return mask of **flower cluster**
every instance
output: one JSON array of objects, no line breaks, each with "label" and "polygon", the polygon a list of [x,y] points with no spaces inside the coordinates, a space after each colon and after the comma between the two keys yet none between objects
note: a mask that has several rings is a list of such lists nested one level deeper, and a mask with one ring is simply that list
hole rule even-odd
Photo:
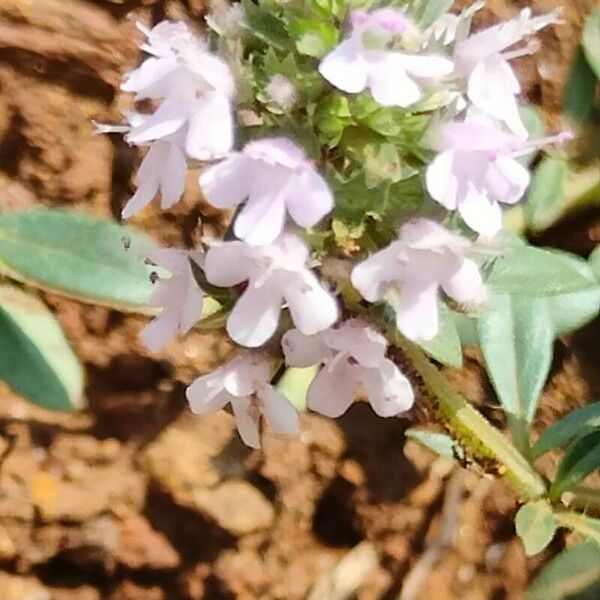
[{"label": "flower cluster", "polygon": [[[163,311],[142,333],[147,346],[156,351],[177,333],[186,334],[201,317],[203,298],[217,288],[228,288],[231,301],[223,305],[228,335],[242,350],[228,364],[194,382],[186,392],[193,411],[202,414],[231,405],[243,441],[258,448],[261,416],[276,433],[295,433],[299,426],[295,407],[271,384],[282,358],[288,367],[320,367],[308,390],[308,408],[332,417],[340,416],[358,396],[368,400],[377,414],[389,418],[409,410],[415,397],[409,380],[387,355],[388,342],[371,317],[380,305],[396,316],[388,325],[416,343],[430,342],[438,334],[440,305],[447,300],[456,310],[467,311],[486,302],[486,286],[473,247],[479,238],[492,239],[502,227],[501,205],[520,201],[531,180],[522,158],[543,144],[561,141],[562,137],[531,141],[518,107],[519,84],[509,61],[534,50],[532,44],[513,48],[522,40],[559,18],[556,13],[534,18],[527,9],[513,20],[469,36],[470,21],[480,2],[458,15],[446,14],[424,27],[410,11],[390,7],[331,14],[329,20],[308,0],[304,21],[285,3],[269,5],[269,19],[245,18],[238,6],[235,28],[215,28],[238,52],[215,53],[212,46],[183,23],[164,22],[147,31],[142,49],[150,56],[126,78],[121,88],[154,107],[152,114],[127,113],[127,124],[118,128],[128,143],[148,148],[138,173],[138,190],[122,211],[125,218],[137,213],[159,193],[162,208],[169,208],[182,198],[190,160],[203,162],[198,182],[206,200],[218,209],[236,209],[227,240],[204,240],[204,247],[193,251],[162,249],[148,258],[161,269],[152,303]],[[347,281],[323,276],[329,259],[343,262]],[[350,317],[343,286],[352,288],[361,318]],[[417,205],[408,198],[409,183],[418,196]],[[259,29],[263,22],[275,22],[271,29]],[[321,20],[309,21],[316,9]]]}]

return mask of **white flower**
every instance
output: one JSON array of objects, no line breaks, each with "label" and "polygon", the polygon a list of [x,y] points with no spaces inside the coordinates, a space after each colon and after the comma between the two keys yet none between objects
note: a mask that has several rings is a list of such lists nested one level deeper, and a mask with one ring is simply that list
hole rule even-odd
[{"label": "white flower", "polygon": [[285,232],[272,245],[252,246],[240,241],[227,242],[215,245],[207,253],[205,264],[205,274],[209,282],[217,286],[228,287],[248,281],[248,285],[238,300],[227,321],[227,330],[231,338],[240,345],[257,348],[275,334],[283,304],[287,303],[293,322],[303,333],[314,334],[331,326],[338,319],[338,306],[336,300],[322,285],[313,272],[306,267],[309,250],[297,235]]},{"label": "white flower", "polygon": [[230,402],[238,430],[244,443],[253,448],[260,448],[259,422],[261,414],[277,434],[293,434],[299,431],[298,415],[288,399],[270,385],[271,377],[272,361],[260,353],[254,352],[237,356],[224,366],[209,374],[196,379],[188,388],[186,393],[192,412],[199,414],[205,414],[220,410]]},{"label": "white flower", "polygon": [[187,125],[185,148],[189,156],[202,160],[224,157],[233,146],[233,119],[231,101],[235,91],[234,81],[230,68],[221,58],[209,52],[204,42],[193,35],[183,23],[162,22],[148,32],[148,43],[141,47],[152,56],[144,61],[140,67],[129,74],[121,87],[123,91],[135,93],[137,99],[164,99],[157,110],[137,126],[132,128],[126,138],[129,143],[137,145],[168,137]]},{"label": "white flower", "polygon": [[488,238],[492,238],[502,227],[502,215],[499,203],[514,204],[523,197],[531,178],[529,171],[515,159],[528,144],[519,137],[506,131],[490,119],[471,112],[463,122],[452,122],[441,126],[435,145],[440,152],[426,171],[426,186],[432,197],[449,210],[457,210],[469,227]]},{"label": "white flower", "polygon": [[395,308],[397,328],[409,339],[424,341],[432,340],[438,332],[438,291],[441,286],[446,294],[461,304],[476,304],[485,300],[485,289],[476,263],[464,256],[470,243],[431,220],[421,218],[410,221],[401,228],[399,239],[355,267],[351,276],[352,284],[369,303],[386,300]]},{"label": "white flower", "polygon": [[215,207],[226,208],[240,204],[244,199],[248,200],[236,218],[234,230],[237,237],[252,245],[263,245],[273,242],[283,229],[287,211],[295,222],[302,227],[311,227],[332,210],[333,197],[328,185],[301,148],[286,138],[266,138],[247,143],[241,153],[233,153],[221,163],[210,168],[201,175],[200,184],[208,201]]},{"label": "white flower", "polygon": [[269,81],[265,88],[265,92],[268,100],[282,109],[287,110],[291,109],[296,103],[298,99],[298,91],[292,82],[286,77],[280,74],[275,74]]},{"label": "white flower", "polygon": [[155,250],[148,255],[148,259],[153,263],[171,272],[171,277],[167,279],[158,278],[156,287],[150,299],[151,306],[162,308],[160,316],[153,320],[141,333],[141,338],[148,348],[153,351],[158,351],[178,333],[182,335],[186,334],[201,317],[204,293],[195,280],[190,261],[194,261],[197,265],[202,266],[204,257],[202,252],[164,248]]},{"label": "white flower", "polygon": [[369,88],[374,99],[381,105],[406,107],[418,101],[421,96],[421,89],[415,79],[440,78],[453,72],[453,62],[441,56],[409,54],[386,49],[395,37],[411,30],[414,26],[401,11],[385,7],[369,13],[362,11],[352,11],[350,16],[352,28],[350,36],[339,45],[322,60],[319,66],[320,74],[335,87],[349,93],[359,93]]},{"label": "white flower", "polygon": [[467,39],[456,44],[454,57],[458,73],[467,78],[467,96],[476,108],[503,122],[517,135],[526,138],[527,132],[518,110],[517,96],[521,90],[520,85],[508,61],[532,52],[531,46],[509,52],[503,52],[528,36],[559,20],[560,9],[539,17],[531,18],[531,9],[524,9],[518,18],[489,28],[473,35]]},{"label": "white flower", "polygon": [[393,362],[386,357],[387,342],[383,336],[369,325],[357,319],[349,319],[335,329],[331,329],[308,337],[296,329],[288,331],[283,337],[282,346],[287,364],[296,367],[307,367],[318,364],[325,364],[308,389],[308,407],[333,419],[346,411],[355,399],[360,388],[365,391],[374,410],[380,416],[391,417],[410,409],[414,401],[414,394],[410,383]]}]

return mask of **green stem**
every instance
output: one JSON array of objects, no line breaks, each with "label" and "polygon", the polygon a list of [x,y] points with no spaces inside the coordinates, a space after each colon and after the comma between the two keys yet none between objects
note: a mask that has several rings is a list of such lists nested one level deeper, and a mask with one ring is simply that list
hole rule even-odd
[{"label": "green stem", "polygon": [[484,462],[493,462],[497,464],[498,470],[523,499],[533,500],[544,496],[547,490],[542,478],[508,440],[481,415],[468,401],[455,391],[447,380],[416,345],[397,333],[393,336],[395,344],[411,362],[422,379],[424,389],[436,404],[442,416],[453,432],[474,458]]}]

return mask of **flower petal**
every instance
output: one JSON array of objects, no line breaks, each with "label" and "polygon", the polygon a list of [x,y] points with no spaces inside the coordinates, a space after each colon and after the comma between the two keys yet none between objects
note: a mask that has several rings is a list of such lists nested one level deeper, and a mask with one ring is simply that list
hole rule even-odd
[{"label": "flower petal", "polygon": [[516,96],[520,91],[520,84],[510,66],[502,57],[495,56],[479,62],[473,70],[469,78],[467,95],[475,107],[497,119],[504,122],[514,133],[523,138],[527,137],[528,133],[522,121],[518,108]]},{"label": "flower petal", "polygon": [[254,172],[251,163],[242,155],[236,153],[231,155],[223,161],[207,169],[200,175],[199,182],[205,197],[212,206],[222,209],[236,206],[248,196]]},{"label": "flower petal", "polygon": [[241,283],[249,279],[252,268],[252,260],[245,252],[245,243],[238,241],[231,241],[212,246],[208,251],[205,259],[204,270],[207,280],[214,285],[221,287],[230,287]]},{"label": "flower petal", "polygon": [[473,230],[479,233],[489,239],[493,238],[502,228],[502,213],[499,204],[495,201],[489,199],[486,193],[479,193],[472,187],[465,198],[461,200],[458,206],[458,211],[465,223]]},{"label": "flower petal", "polygon": [[177,61],[175,57],[167,58],[158,58],[150,57],[143,62],[139,67],[128,74],[125,78],[120,89],[124,92],[131,92],[136,93],[136,99],[151,98],[161,98],[165,96],[169,88],[169,82],[168,78],[178,67]]},{"label": "flower petal", "polygon": [[186,389],[186,397],[189,403],[191,411],[196,414],[208,414],[219,410],[225,407],[234,398],[227,391],[223,389],[222,380],[222,368],[198,378]]},{"label": "flower petal", "polygon": [[500,202],[511,204],[518,202],[523,196],[531,180],[531,176],[528,170],[524,166],[514,159],[508,156],[499,155],[489,166],[486,178],[487,182],[487,188],[492,198]]},{"label": "flower petal", "polygon": [[186,121],[187,114],[184,105],[178,100],[167,98],[160,106],[157,111],[147,118],[138,126],[132,128],[130,132],[126,137],[128,143],[139,145],[158,139],[164,138],[174,133],[183,126]]},{"label": "flower petal", "polygon": [[458,179],[454,169],[455,153],[452,151],[446,151],[437,155],[426,171],[426,186],[429,193],[436,201],[449,210],[454,210],[457,206],[457,197],[459,185]]},{"label": "flower petal", "polygon": [[166,210],[170,208],[180,200],[185,190],[187,175],[187,162],[185,156],[177,146],[173,144],[169,144],[169,148],[165,164],[160,166],[162,170],[161,175],[161,208]]},{"label": "flower petal", "polygon": [[231,103],[228,97],[222,94],[215,92],[204,96],[194,104],[189,116],[189,129],[186,141],[186,150],[189,155],[199,160],[212,160],[226,156],[233,147],[234,139],[234,126]]},{"label": "flower petal", "polygon": [[278,324],[281,310],[282,300],[279,290],[272,282],[267,281],[261,287],[256,287],[251,284],[237,301],[227,321],[227,332],[236,343],[246,347],[257,347],[262,345],[274,334]]},{"label": "flower petal", "polygon": [[323,59],[319,65],[319,72],[325,79],[335,87],[343,91],[350,93],[358,93],[364,90],[367,84],[368,72],[367,65],[361,54],[361,48],[358,42],[352,39],[343,42]]},{"label": "flower petal", "polygon": [[368,82],[374,100],[383,106],[392,106],[407,107],[420,100],[421,94],[419,86],[406,74],[404,57],[398,53],[385,53],[384,57],[370,64]]},{"label": "flower petal", "polygon": [[296,434],[299,430],[299,422],[298,413],[288,399],[271,385],[267,385],[257,394],[262,402],[265,419],[277,434]]},{"label": "flower petal", "polygon": [[391,360],[385,359],[379,368],[363,369],[361,380],[368,394],[369,400],[374,411],[381,417],[392,417],[410,409],[414,402],[414,392],[409,381]]},{"label": "flower petal", "polygon": [[416,77],[423,78],[440,78],[450,74],[454,69],[454,63],[449,59],[441,56],[431,55],[405,55],[403,63],[405,71]]},{"label": "flower petal", "polygon": [[251,196],[236,218],[234,226],[235,235],[250,245],[258,246],[270,244],[278,237],[283,230],[286,212],[285,203],[281,194],[281,189],[274,189],[263,195]]},{"label": "flower petal", "polygon": [[368,258],[354,267],[351,274],[351,280],[352,284],[367,301],[372,302],[380,301],[384,295],[396,269],[399,252],[398,245],[393,243],[386,248],[372,255]]},{"label": "flower petal", "polygon": [[324,342],[322,336],[318,334],[309,336],[303,334],[297,329],[293,329],[288,331],[283,335],[281,343],[287,365],[294,367],[306,368],[321,363],[330,353],[328,348]]},{"label": "flower petal", "polygon": [[148,205],[156,195],[159,190],[160,182],[160,174],[165,155],[164,143],[155,143],[150,147],[141,164],[137,175],[138,185],[137,191],[125,205],[122,210],[122,216],[125,220],[136,214]]},{"label": "flower petal", "polygon": [[473,261],[468,259],[464,259],[460,268],[452,273],[442,282],[442,286],[447,295],[462,304],[479,303],[485,299],[485,288],[477,264]]},{"label": "flower petal", "polygon": [[342,360],[331,369],[326,366],[319,372],[310,385],[307,396],[308,400],[308,407],[312,410],[331,418],[336,418],[340,416],[348,409],[355,399],[358,386],[357,371],[361,369],[349,364],[346,360]]},{"label": "flower petal", "polygon": [[332,192],[323,177],[315,170],[311,168],[305,171],[294,179],[293,184],[285,190],[284,197],[289,214],[296,223],[302,227],[312,227],[332,210],[334,201]]},{"label": "flower petal", "polygon": [[150,322],[140,333],[140,338],[147,348],[153,352],[159,352],[176,334],[179,327],[179,317],[178,312],[174,307],[164,308],[161,314]]},{"label": "flower petal", "polygon": [[260,442],[259,427],[258,421],[252,410],[252,399],[249,397],[243,397],[239,398],[232,398],[231,403],[238,431],[243,442],[248,446],[257,449],[261,446]]},{"label": "flower petal", "polygon": [[394,305],[396,312],[396,323],[399,330],[408,338],[414,341],[428,341],[434,338],[438,331],[437,282],[424,288],[418,285],[405,284]]},{"label": "flower petal", "polygon": [[321,284],[313,272],[306,270],[298,274],[300,277],[285,288],[284,294],[295,326],[306,335],[312,335],[331,327],[337,320],[339,316],[339,309],[337,301]]}]

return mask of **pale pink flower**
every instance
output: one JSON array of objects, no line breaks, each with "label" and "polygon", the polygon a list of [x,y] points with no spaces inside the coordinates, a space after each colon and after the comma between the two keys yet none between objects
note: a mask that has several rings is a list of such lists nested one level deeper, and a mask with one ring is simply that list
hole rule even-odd
[{"label": "pale pink flower", "polygon": [[235,86],[231,70],[221,58],[209,52],[205,42],[193,35],[183,23],[162,22],[147,33],[149,41],[141,47],[152,56],[144,61],[140,67],[129,74],[120,88],[124,91],[135,93],[138,100],[147,98],[163,100],[158,109],[141,123],[131,129],[126,138],[129,143],[138,145],[170,136],[187,125],[185,144],[187,154],[200,160],[216,159],[225,156],[233,146],[233,119],[231,102],[235,92]]},{"label": "pale pink flower", "polygon": [[[137,176],[138,189],[132,198],[127,202],[122,211],[122,218],[128,218],[145,208],[160,191],[161,198],[160,207],[165,210],[170,208],[180,200],[185,189],[187,174],[187,159],[185,153],[185,127],[167,137],[144,144],[148,149],[138,171]],[[96,133],[102,134],[111,133],[121,133],[128,134],[133,128],[141,125],[148,117],[146,115],[130,111],[124,112],[128,125],[111,125],[94,123]]]},{"label": "pale pink flower", "polygon": [[[167,210],[179,202],[185,190],[188,167],[187,158],[185,152],[185,127],[167,137],[143,144],[148,148],[137,173],[137,191],[122,209],[122,218],[129,218],[147,206],[160,191],[160,205],[163,210]],[[129,114],[130,123],[139,125],[146,119],[146,115],[134,114]]]},{"label": "pale pink flower", "polygon": [[285,232],[273,244],[262,246],[252,246],[240,241],[217,243],[207,253],[204,269],[208,281],[216,286],[231,287],[247,281],[248,285],[236,303],[227,321],[227,330],[231,338],[240,345],[251,347],[259,347],[275,333],[283,305],[287,305],[294,323],[302,332],[310,335],[326,329],[336,321],[339,313],[337,301],[323,286],[315,275],[306,265],[309,254],[308,248],[296,234]]},{"label": "pale pink flower", "polygon": [[299,430],[299,422],[297,412],[286,397],[276,390],[270,383],[272,376],[272,360],[257,352],[250,352],[237,356],[225,365],[213,372],[198,378],[188,388],[186,393],[192,412],[199,414],[206,414],[220,410],[230,403],[240,435],[245,444],[254,448],[260,448],[259,424],[261,415],[275,432],[281,434],[296,434]]},{"label": "pale pink flower", "polygon": [[237,237],[252,245],[262,245],[272,243],[283,230],[287,211],[297,224],[303,227],[311,227],[332,210],[333,196],[326,182],[300,147],[286,138],[266,138],[247,143],[242,152],[231,154],[228,158],[204,172],[200,178],[200,184],[207,199],[213,206],[220,208],[233,207],[248,199],[235,221],[234,230]]},{"label": "pale pink flower", "polygon": [[419,218],[405,224],[400,230],[399,239],[356,266],[351,275],[352,284],[368,302],[376,302],[385,300],[395,308],[397,328],[409,339],[417,341],[429,341],[435,337],[439,329],[438,300],[439,288],[461,305],[480,304],[485,298],[485,289],[476,263],[465,257],[469,242],[430,219]]},{"label": "pale pink flower", "polygon": [[506,50],[519,42],[525,37],[535,33],[550,24],[558,22],[560,15],[560,9],[532,19],[530,9],[524,9],[518,18],[489,28],[475,34],[456,44],[454,58],[458,73],[467,79],[467,96],[476,108],[503,122],[517,135],[527,138],[527,131],[522,121],[518,108],[517,97],[521,90],[520,84],[509,63],[511,59],[528,54],[535,50],[535,46],[529,46],[511,51]]},{"label": "pale pink flower", "polygon": [[348,93],[359,93],[368,88],[376,101],[383,106],[397,106],[406,107],[418,101],[422,95],[418,80],[438,79],[450,74],[453,70],[453,62],[441,56],[413,54],[388,49],[394,38],[412,30],[414,26],[402,12],[396,9],[382,8],[369,13],[362,11],[352,11],[350,17],[352,29],[348,38],[343,41],[320,62],[319,71],[324,78],[337,88]]},{"label": "pale pink flower", "polygon": [[433,198],[449,210],[457,210],[467,225],[472,229],[488,238],[492,238],[502,228],[502,215],[499,203],[513,204],[522,198],[530,182],[531,176],[528,170],[515,159],[530,145],[517,136],[506,131],[492,120],[471,112],[463,122],[453,122],[442,125],[434,144],[439,153],[426,170],[426,187]]},{"label": "pale pink flower", "polygon": [[155,284],[156,288],[150,299],[150,305],[162,309],[161,314],[148,325],[141,333],[141,338],[148,348],[153,351],[158,351],[177,334],[185,335],[201,317],[204,293],[197,283],[192,270],[191,260],[201,267],[204,257],[203,252],[164,248],[155,250],[148,254],[148,259],[154,264],[170,272],[172,276],[165,278],[159,277]]},{"label": "pale pink flower", "polygon": [[333,418],[338,417],[346,411],[356,398],[358,392],[362,390],[366,393],[374,411],[382,417],[391,417],[410,409],[414,401],[414,394],[410,383],[393,362],[386,357],[387,342],[384,336],[367,324],[357,319],[349,319],[337,327],[308,337],[296,329],[288,331],[283,337],[282,346],[287,364],[296,367],[307,367],[319,364],[324,365],[311,384],[308,391],[308,405],[310,409]]}]

